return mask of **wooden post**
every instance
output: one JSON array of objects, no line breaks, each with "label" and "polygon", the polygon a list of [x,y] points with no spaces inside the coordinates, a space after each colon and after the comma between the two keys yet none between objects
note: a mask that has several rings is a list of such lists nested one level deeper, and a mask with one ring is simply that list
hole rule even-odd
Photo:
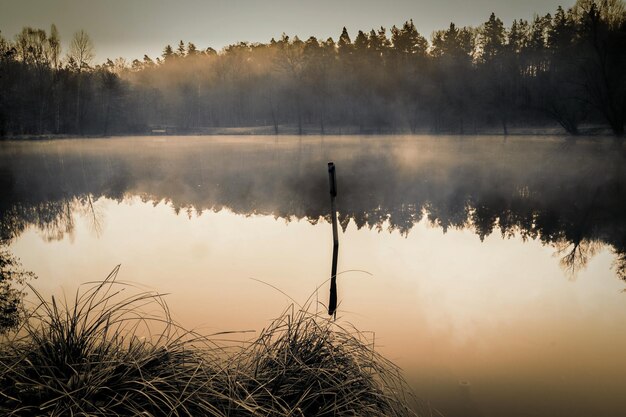
[{"label": "wooden post", "polygon": [[333,234],[333,254],[331,271],[330,294],[328,308],[328,312],[331,316],[336,314],[337,302],[337,290],[336,279],[337,269],[338,247],[339,247],[336,208],[335,199],[337,194],[336,175],[335,166],[333,162],[328,163],[329,180],[331,200],[331,214]]}]

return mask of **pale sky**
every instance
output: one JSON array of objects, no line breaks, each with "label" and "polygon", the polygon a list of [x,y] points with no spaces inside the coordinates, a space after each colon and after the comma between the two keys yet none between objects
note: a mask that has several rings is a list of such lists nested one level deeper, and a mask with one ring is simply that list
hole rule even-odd
[{"label": "pale sky", "polygon": [[404,21],[412,18],[419,32],[428,39],[434,30],[446,28],[452,20],[459,26],[482,24],[493,11],[508,25],[516,18],[532,19],[535,14],[553,13],[559,4],[569,8],[575,0],[386,0],[314,0],[310,1],[286,0],[174,0],[0,0],[0,31],[4,37],[12,39],[25,25],[48,29],[53,22],[57,25],[66,51],[68,42],[74,32],[83,28],[92,38],[96,52],[96,62],[120,56],[130,60],[147,54],[153,58],[160,55],[165,45],[191,41],[199,48],[213,47],[216,51],[227,45],[241,41],[268,42],[272,37],[279,38],[283,32],[305,39],[312,35],[322,39],[333,37],[336,41],[344,25],[353,39],[359,29],[368,30],[382,26],[388,29],[393,25],[400,26]]}]

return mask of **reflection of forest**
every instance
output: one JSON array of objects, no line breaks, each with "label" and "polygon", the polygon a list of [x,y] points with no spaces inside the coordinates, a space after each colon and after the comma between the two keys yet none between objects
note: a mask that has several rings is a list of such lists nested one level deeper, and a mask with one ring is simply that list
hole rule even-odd
[{"label": "reflection of forest", "polygon": [[551,140],[545,141],[511,140],[501,143],[494,139],[458,140],[446,138],[418,143],[399,138],[393,144],[375,141],[368,138],[333,140],[250,141],[244,144],[190,138],[161,141],[142,139],[141,152],[137,152],[132,141],[63,141],[40,144],[6,144],[0,158],[1,232],[4,239],[15,237],[31,224],[41,230],[47,239],[57,239],[73,229],[72,213],[79,210],[91,216],[96,228],[102,215],[94,208],[93,201],[103,197],[120,201],[131,196],[139,196],[145,201],[167,201],[178,212],[229,209],[238,214],[267,214],[287,219],[304,218],[314,224],[328,213],[326,163],[330,154],[338,166],[340,224],[345,229],[351,220],[359,227],[396,230],[406,234],[425,216],[431,224],[443,228],[472,228],[481,239],[498,230],[504,237],[518,235],[525,239],[537,239],[554,247],[560,256],[562,266],[572,273],[584,266],[603,244],[610,245],[617,255],[615,269],[621,280],[626,278],[626,168],[624,152],[596,142],[563,143]]}]

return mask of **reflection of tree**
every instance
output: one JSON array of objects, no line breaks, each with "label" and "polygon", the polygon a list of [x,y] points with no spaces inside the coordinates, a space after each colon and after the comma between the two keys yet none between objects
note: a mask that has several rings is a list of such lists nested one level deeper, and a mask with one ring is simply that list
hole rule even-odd
[{"label": "reflection of tree", "polygon": [[554,247],[556,248],[556,255],[560,257],[560,264],[563,269],[571,279],[575,278],[578,272],[585,269],[590,259],[598,253],[602,249],[603,245],[600,241],[592,241],[584,240],[579,242],[559,241],[554,243]]},{"label": "reflection of tree", "polygon": [[75,227],[75,213],[85,217],[95,237],[100,237],[104,226],[104,214],[102,210],[95,202],[92,195],[84,195],[71,199],[63,199],[59,201],[46,201],[30,206],[26,204],[17,204],[1,212],[0,219],[0,238],[7,240],[11,240],[18,236],[31,226],[38,230],[45,241],[62,241],[67,235],[72,240]]},{"label": "reflection of tree", "polygon": [[[92,231],[96,237],[100,237],[102,233],[104,225],[104,214],[100,208],[94,205],[94,201],[90,193],[85,196],[81,196],[78,200],[79,206],[78,210],[81,214],[87,218]],[[71,215],[70,218],[71,221]]]},{"label": "reflection of tree", "polygon": [[286,220],[305,219],[313,224],[328,216],[327,181],[323,169],[330,154],[338,165],[339,221],[344,231],[352,221],[357,228],[396,231],[406,235],[424,216],[431,225],[444,229],[471,227],[481,240],[497,231],[504,237],[519,236],[553,246],[563,259],[564,268],[574,273],[584,266],[601,245],[610,245],[617,255],[615,270],[623,279],[626,248],[626,167],[623,154],[582,143],[533,149],[539,145],[521,147],[512,139],[495,153],[493,141],[486,146],[449,143],[444,152],[434,153],[432,144],[421,144],[425,149],[407,163],[383,146],[348,146],[332,143],[287,145],[279,142],[236,146],[218,142],[185,140],[185,144],[145,145],[140,153],[121,144],[105,147],[95,141],[80,144],[80,151],[63,144],[55,145],[56,152],[7,148],[0,156],[0,230],[4,238],[18,236],[29,224],[38,227],[46,238],[59,239],[72,232],[74,225],[72,214],[77,212],[88,218],[96,235],[102,231],[103,215],[95,201],[102,197],[120,201],[129,196],[139,196],[143,202],[168,202],[176,213],[182,212],[189,216],[207,210],[218,211],[225,208],[240,214],[272,215]]},{"label": "reflection of tree", "polygon": [[626,251],[620,253],[620,252],[616,251],[617,258],[615,261],[613,266],[615,270],[618,277],[623,280],[626,281]]},{"label": "reflection of tree", "polygon": [[73,211],[72,202],[68,200],[62,200],[58,201],[48,201],[32,205],[22,204],[17,204],[2,212],[0,223],[0,228],[3,239],[12,239],[20,235],[27,227],[32,226],[36,227],[41,233],[45,240],[50,241],[59,240],[63,239],[66,234],[72,235],[75,226],[73,216]]}]

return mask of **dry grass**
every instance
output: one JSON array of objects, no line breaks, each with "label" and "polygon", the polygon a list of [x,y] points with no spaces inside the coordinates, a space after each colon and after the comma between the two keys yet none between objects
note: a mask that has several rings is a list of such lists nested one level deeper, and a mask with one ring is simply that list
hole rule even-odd
[{"label": "dry grass", "polygon": [[[20,330],[2,343],[0,361],[0,415],[15,416],[47,415],[52,416],[415,416],[407,404],[407,388],[397,368],[374,351],[356,330],[343,328],[325,318],[309,313],[307,309],[290,307],[253,341],[236,351],[217,341],[182,329],[171,320],[167,306],[159,294],[142,292],[124,297],[129,286],[116,281],[117,267],[106,280],[77,293],[71,303],[44,300],[34,289],[40,303]],[[145,338],[137,336],[148,331],[154,332]]]}]

